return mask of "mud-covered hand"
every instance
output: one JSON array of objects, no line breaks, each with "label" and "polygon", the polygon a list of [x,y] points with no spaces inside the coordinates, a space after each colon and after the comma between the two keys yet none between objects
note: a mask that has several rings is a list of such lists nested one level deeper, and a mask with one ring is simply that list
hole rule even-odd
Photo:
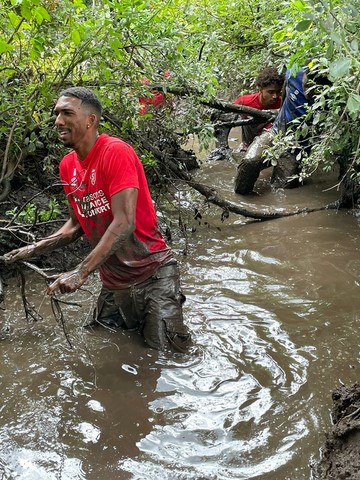
[{"label": "mud-covered hand", "polygon": [[49,286],[47,290],[47,294],[50,295],[58,288],[62,294],[75,292],[78,289],[85,283],[86,279],[80,272],[80,268],[73,269],[74,270],[60,274],[58,278]]},{"label": "mud-covered hand", "polygon": [[18,261],[28,260],[32,258],[34,255],[35,245],[27,245],[27,246],[17,249],[15,249],[5,254],[1,257],[1,260],[6,264],[10,264],[14,263]]}]

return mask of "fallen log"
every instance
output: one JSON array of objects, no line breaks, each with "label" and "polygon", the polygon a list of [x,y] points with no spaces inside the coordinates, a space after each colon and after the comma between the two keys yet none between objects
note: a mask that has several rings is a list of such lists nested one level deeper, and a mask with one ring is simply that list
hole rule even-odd
[{"label": "fallen log", "polygon": [[222,208],[224,212],[222,217],[226,218],[230,212],[252,219],[254,221],[263,221],[303,214],[330,209],[339,209],[338,202],[335,202],[321,207],[311,208],[299,208],[289,211],[281,211],[275,210],[259,211],[258,209],[246,207],[227,200],[220,196],[213,187],[194,181],[188,172],[179,171],[176,167],[176,165],[168,162],[169,167],[179,178],[187,183],[191,187],[203,195],[207,201]]},{"label": "fallen log", "polygon": [[274,110],[260,110],[242,105],[239,105],[222,101],[214,98],[210,99],[204,98],[204,93],[195,90],[173,86],[166,86],[155,83],[147,86],[152,90],[160,91],[166,94],[167,93],[178,96],[186,96],[197,97],[199,102],[200,103],[211,108],[224,112],[240,114],[246,114],[252,117],[259,123],[273,119],[274,115]]},{"label": "fallen log", "polygon": [[[249,115],[254,118],[253,122],[262,123],[265,121],[270,121],[274,116],[274,110],[260,110],[242,105],[238,105],[213,98],[211,99],[205,97],[204,93],[195,89],[184,87],[165,85],[161,83],[153,83],[145,85],[152,91],[156,91],[181,97],[196,97],[201,104],[220,111],[230,113],[235,113],[239,115],[244,114]],[[113,85],[119,83],[114,81],[109,81],[108,83]],[[126,84],[128,87],[133,86],[133,84]]]},{"label": "fallen log", "polygon": [[329,209],[338,209],[340,205],[336,202],[321,207],[311,208],[299,208],[289,211],[280,211],[270,209],[266,211],[260,211],[255,208],[251,208],[226,200],[218,194],[215,188],[195,181],[192,177],[190,173],[179,168],[177,164],[165,153],[147,141],[143,140],[142,147],[149,151],[166,166],[175,177],[187,183],[192,188],[205,197],[207,201],[220,207],[223,209],[222,218],[226,218],[230,212],[252,219],[252,221],[263,221],[319,211]]}]

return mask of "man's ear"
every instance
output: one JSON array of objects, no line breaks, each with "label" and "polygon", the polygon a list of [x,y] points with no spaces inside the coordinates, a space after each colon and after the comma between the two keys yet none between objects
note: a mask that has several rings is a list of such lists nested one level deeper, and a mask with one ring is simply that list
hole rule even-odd
[{"label": "man's ear", "polygon": [[89,114],[88,118],[88,122],[86,123],[90,126],[89,127],[95,126],[93,125],[97,126],[97,117],[93,112],[92,114]]}]

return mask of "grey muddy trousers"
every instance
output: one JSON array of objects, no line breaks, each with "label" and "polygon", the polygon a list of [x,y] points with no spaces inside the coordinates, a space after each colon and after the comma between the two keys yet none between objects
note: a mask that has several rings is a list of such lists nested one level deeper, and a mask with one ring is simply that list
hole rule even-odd
[{"label": "grey muddy trousers", "polygon": [[117,290],[110,290],[103,287],[100,293],[94,315],[95,321],[91,325],[96,327],[96,323],[111,328],[122,328],[132,330],[138,330],[142,335],[149,346],[159,350],[166,350],[172,348],[179,351],[185,351],[191,340],[189,331],[184,323],[182,308],[185,298],[181,291],[178,266],[175,262],[160,267],[150,278],[143,282],[125,289]]}]

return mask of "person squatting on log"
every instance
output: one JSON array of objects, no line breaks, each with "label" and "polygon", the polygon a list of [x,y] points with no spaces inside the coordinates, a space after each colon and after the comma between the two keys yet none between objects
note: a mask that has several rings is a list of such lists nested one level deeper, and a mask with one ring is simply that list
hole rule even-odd
[{"label": "person squatting on log", "polygon": [[[265,131],[259,136],[255,138],[244,157],[240,162],[238,166],[234,189],[236,193],[244,195],[252,192],[259,175],[262,170],[270,166],[269,161],[264,161],[262,157],[265,148],[272,146],[275,135],[280,133],[285,134],[288,129],[296,129],[296,124],[292,122],[297,119],[305,118],[309,108],[314,102],[314,89],[313,84],[320,85],[329,84],[329,80],[325,77],[313,75],[307,66],[303,66],[296,71],[287,68],[285,78],[284,91],[282,103],[280,110],[271,128]],[[271,180],[271,184],[277,188],[282,188],[296,186],[299,182],[293,177],[298,174],[300,165],[296,158],[297,154],[304,149],[311,149],[306,138],[302,138],[294,152],[288,152],[279,159],[278,163],[274,168]],[[312,121],[311,117],[306,120],[309,125]]]},{"label": "person squatting on log", "polygon": [[[278,73],[277,69],[273,67],[266,67],[260,72],[256,78],[256,85],[258,89],[258,92],[239,96],[233,103],[237,105],[242,105],[260,110],[278,110],[281,105],[281,95],[285,78],[284,75]],[[236,153],[245,152],[256,136],[260,135],[264,129],[268,129],[273,125],[270,123],[263,123],[256,125],[246,125],[242,127],[242,142],[236,150]]]},{"label": "person squatting on log", "polygon": [[86,327],[95,328],[99,326],[140,331],[149,347],[161,350],[172,348],[183,352],[190,343],[190,334],[183,321],[182,306],[185,298],[181,291],[178,266],[158,227],[155,211],[142,164],[132,147],[120,139],[97,132],[103,110],[100,101],[92,91],[81,87],[72,87],[61,92],[55,107],[56,125],[61,143],[74,150],[64,156],[60,164],[60,177],[70,205],[70,218],[58,231],[32,245],[11,251],[4,256],[5,262],[10,263],[31,258],[69,244],[85,234],[89,239],[92,249],[88,256],[73,270],[62,274],[48,287],[48,294],[52,294],[57,288],[62,293],[74,292],[81,287],[92,272],[99,269],[102,286],[92,322]]}]

